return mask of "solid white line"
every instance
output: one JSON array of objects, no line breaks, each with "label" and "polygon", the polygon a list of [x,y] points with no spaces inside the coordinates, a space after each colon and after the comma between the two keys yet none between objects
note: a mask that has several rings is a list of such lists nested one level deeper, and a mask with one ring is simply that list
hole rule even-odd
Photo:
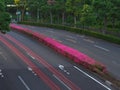
[{"label": "solid white line", "polygon": [[56,76],[53,74],[54,77],[65,86],[68,90],[73,90],[69,87],[62,81]]},{"label": "solid white line", "polygon": [[108,52],[109,50],[100,46],[96,45],[93,45],[96,47],[103,50]]},{"label": "solid white line", "polygon": [[21,76],[18,76],[18,77],[23,84],[26,88],[27,90],[31,90],[30,89],[26,83],[24,81]]},{"label": "solid white line", "polygon": [[66,39],[66,40],[71,42],[76,43],[76,41],[71,39]]},{"label": "solid white line", "polygon": [[92,79],[92,80],[96,82],[108,90],[113,90],[111,89],[105,85],[103,84],[102,83],[91,76],[89,75],[88,74],[77,67],[75,66],[73,66],[74,68],[81,72],[88,77]]}]

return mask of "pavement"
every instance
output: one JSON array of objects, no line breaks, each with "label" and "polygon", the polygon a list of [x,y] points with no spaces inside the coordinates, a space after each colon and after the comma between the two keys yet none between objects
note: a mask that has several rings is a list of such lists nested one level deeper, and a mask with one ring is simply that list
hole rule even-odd
[{"label": "pavement", "polygon": [[83,35],[73,33],[62,30],[53,29],[44,27],[38,27],[26,25],[20,25],[20,26],[31,29],[32,30],[43,34],[49,37],[53,38],[66,45],[76,49],[77,50],[84,53],[85,54],[91,57],[97,61],[101,62],[101,63],[105,64],[108,70],[112,75],[120,80],[120,70],[119,72],[120,66],[120,53],[119,55],[120,51],[120,45],[115,44],[107,42],[103,40],[98,39],[91,37]]},{"label": "pavement", "polygon": [[[107,85],[104,81],[98,78],[98,77],[82,67],[77,65],[67,58],[61,55],[54,51],[50,48],[30,37],[20,33],[11,31],[6,35],[4,35],[0,34],[0,90],[52,90],[79,90],[114,90],[111,86]],[[70,44],[74,46],[75,45],[70,43],[72,42],[68,40],[70,42],[67,44]],[[53,88],[52,89],[52,85],[54,85],[57,87]],[[46,78],[48,81],[48,82],[45,80]],[[79,37],[82,37],[80,36],[76,35]],[[63,38],[64,40],[64,37],[60,37]],[[51,35],[52,37],[54,36],[52,35]]]}]

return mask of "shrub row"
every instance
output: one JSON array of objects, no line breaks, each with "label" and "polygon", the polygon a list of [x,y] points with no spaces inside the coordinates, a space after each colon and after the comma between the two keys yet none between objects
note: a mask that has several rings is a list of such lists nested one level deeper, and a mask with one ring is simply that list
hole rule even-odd
[{"label": "shrub row", "polygon": [[120,44],[120,38],[110,35],[108,35],[96,32],[88,30],[85,29],[85,30],[78,28],[70,27],[62,25],[50,24],[37,23],[33,22],[20,22],[20,24],[24,24],[29,25],[39,26],[53,28],[57,29],[64,30],[76,33],[80,34],[84,34],[90,36],[92,36],[96,38],[102,39],[113,43]]},{"label": "shrub row", "polygon": [[33,31],[26,28],[23,28],[14,24],[12,24],[9,26],[13,29],[26,34],[33,37],[34,38],[38,40],[46,45],[50,47],[59,53],[69,58],[74,61],[74,62],[79,64],[83,66],[88,69],[90,69],[90,70],[95,72],[97,71],[104,72],[102,73],[106,72],[106,67],[102,64],[98,62],[84,54],[72,48],[62,44],[57,41],[52,39],[52,38],[47,37],[44,35],[37,32],[33,32]]}]

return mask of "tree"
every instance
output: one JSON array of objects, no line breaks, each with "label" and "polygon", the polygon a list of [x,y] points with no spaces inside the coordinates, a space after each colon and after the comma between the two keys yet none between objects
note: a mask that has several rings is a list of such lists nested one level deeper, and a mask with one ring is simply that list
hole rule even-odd
[{"label": "tree", "polygon": [[5,11],[5,5],[4,1],[0,1],[0,31],[3,33],[5,33],[9,31],[10,30],[9,27],[10,19],[10,15],[6,12]]},{"label": "tree", "polygon": [[28,4],[28,1],[26,0],[14,0],[14,2],[17,6],[17,9],[18,7],[21,11],[22,12],[21,17],[21,21],[25,20],[24,19],[24,16],[26,8]]},{"label": "tree", "polygon": [[[99,19],[100,24],[101,23],[103,27],[102,32],[104,35],[106,31],[107,30],[108,20],[109,18],[113,7],[111,6],[113,6],[110,0],[103,0],[105,1],[97,0],[93,0],[93,6],[97,16]],[[102,22],[100,22],[100,21],[101,21]]]},{"label": "tree", "polygon": [[83,7],[82,11],[81,9],[81,14],[80,21],[84,28],[84,26],[90,26],[94,24],[95,24],[96,18],[95,13],[93,11],[92,6],[88,5],[89,4],[84,4]]},{"label": "tree", "polygon": [[112,9],[111,10],[110,16],[110,20],[112,24],[112,27],[115,28],[115,27],[118,28],[120,27],[120,5],[119,7],[120,0],[111,0],[111,1],[113,5]]},{"label": "tree", "polygon": [[62,23],[64,25],[66,23],[65,20],[66,8],[66,4],[65,6],[66,0],[56,0],[55,6],[56,12],[58,15],[57,14],[58,18],[60,15]]},{"label": "tree", "polygon": [[73,14],[74,19],[74,23],[76,27],[77,22],[77,18],[80,14],[83,4],[83,1],[81,0],[67,0],[66,3],[66,11],[72,14]]}]

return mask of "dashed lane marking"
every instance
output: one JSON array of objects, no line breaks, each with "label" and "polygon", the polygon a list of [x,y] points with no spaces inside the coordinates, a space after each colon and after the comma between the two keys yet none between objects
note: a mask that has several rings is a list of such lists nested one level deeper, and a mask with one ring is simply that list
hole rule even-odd
[{"label": "dashed lane marking", "polygon": [[97,45],[94,45],[94,47],[98,48],[105,51],[109,52],[110,50],[107,49]]},{"label": "dashed lane marking", "polygon": [[67,39],[65,40],[69,41],[73,43],[77,43],[75,40],[71,39]]}]

